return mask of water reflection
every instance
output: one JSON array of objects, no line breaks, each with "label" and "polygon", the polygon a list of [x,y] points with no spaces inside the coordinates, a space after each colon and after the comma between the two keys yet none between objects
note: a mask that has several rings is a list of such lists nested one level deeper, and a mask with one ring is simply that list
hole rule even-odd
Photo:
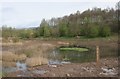
[{"label": "water reflection", "polygon": [[[66,61],[65,62],[78,63],[89,62],[96,61],[96,51],[95,47],[93,48],[92,46],[91,49],[88,51],[83,52],[75,51],[68,51],[70,50],[66,51],[60,51],[59,48],[54,49],[52,52],[48,53],[48,58],[50,63],[53,62],[51,63],[56,63],[57,64],[61,62],[62,62]],[[118,52],[117,48],[113,48],[104,46],[101,46],[100,49],[99,53],[100,51],[100,58],[110,57],[114,57],[118,56]]]},{"label": "water reflection", "polygon": [[24,63],[19,61],[16,63],[17,69],[18,70],[23,70],[23,71],[27,69],[26,63]]},{"label": "water reflection", "polygon": [[52,63],[56,63],[57,64],[61,62],[66,62],[79,63],[83,62],[94,61],[95,60],[95,56],[96,56],[94,51],[83,52],[73,51],[61,51],[58,49],[54,49],[53,52],[50,53],[49,58],[49,62]]}]

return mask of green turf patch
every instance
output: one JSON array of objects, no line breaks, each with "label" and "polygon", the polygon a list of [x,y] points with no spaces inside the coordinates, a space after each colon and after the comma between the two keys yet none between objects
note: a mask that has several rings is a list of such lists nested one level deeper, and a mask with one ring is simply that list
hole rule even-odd
[{"label": "green turf patch", "polygon": [[75,48],[71,47],[73,48],[66,47],[64,48],[60,48],[60,50],[65,51],[77,51],[81,52],[88,51],[88,49],[86,48],[81,48],[73,47]]}]

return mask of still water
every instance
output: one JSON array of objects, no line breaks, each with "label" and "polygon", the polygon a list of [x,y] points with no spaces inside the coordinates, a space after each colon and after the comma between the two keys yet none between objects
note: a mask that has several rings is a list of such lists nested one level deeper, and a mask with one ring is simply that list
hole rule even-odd
[{"label": "still water", "polygon": [[58,49],[55,49],[49,54],[48,59],[50,59],[50,61],[59,62],[66,62],[64,61],[74,63],[79,63],[86,62],[95,61],[95,56],[96,56],[94,51],[88,50],[90,51],[85,52],[71,51],[62,51]]},{"label": "still water", "polygon": [[[78,63],[89,62],[96,61],[96,48],[95,47],[91,47],[90,49],[89,47],[89,51],[82,52],[78,51],[69,51],[71,50],[65,51],[67,50],[63,51],[59,50],[59,48],[54,49],[52,52],[48,53],[48,58],[51,64],[52,63],[56,63],[56,64],[65,62]],[[111,57],[117,57],[118,55],[118,49],[116,48],[106,47],[102,46],[100,47],[99,48],[100,58]]]}]

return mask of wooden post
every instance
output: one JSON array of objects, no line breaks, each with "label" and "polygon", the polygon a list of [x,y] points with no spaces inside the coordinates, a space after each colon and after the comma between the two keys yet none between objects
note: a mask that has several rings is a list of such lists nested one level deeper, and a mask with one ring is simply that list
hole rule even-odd
[{"label": "wooden post", "polygon": [[99,51],[99,46],[96,46],[96,61],[98,67],[99,65],[100,56]]}]

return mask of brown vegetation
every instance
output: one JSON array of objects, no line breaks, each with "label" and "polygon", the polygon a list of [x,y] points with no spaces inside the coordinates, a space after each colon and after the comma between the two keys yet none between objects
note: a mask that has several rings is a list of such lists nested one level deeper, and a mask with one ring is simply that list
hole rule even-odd
[{"label": "brown vegetation", "polygon": [[31,67],[36,66],[43,65],[44,64],[48,64],[48,60],[46,58],[38,57],[32,57],[34,58],[29,58],[26,60],[26,64]]},{"label": "brown vegetation", "polygon": [[3,67],[16,67],[16,62],[3,61],[2,64]]},{"label": "brown vegetation", "polygon": [[26,59],[26,56],[24,54],[18,55],[17,55],[14,53],[6,51],[7,52],[2,53],[2,61],[7,61],[11,62],[11,61],[24,60]]}]

